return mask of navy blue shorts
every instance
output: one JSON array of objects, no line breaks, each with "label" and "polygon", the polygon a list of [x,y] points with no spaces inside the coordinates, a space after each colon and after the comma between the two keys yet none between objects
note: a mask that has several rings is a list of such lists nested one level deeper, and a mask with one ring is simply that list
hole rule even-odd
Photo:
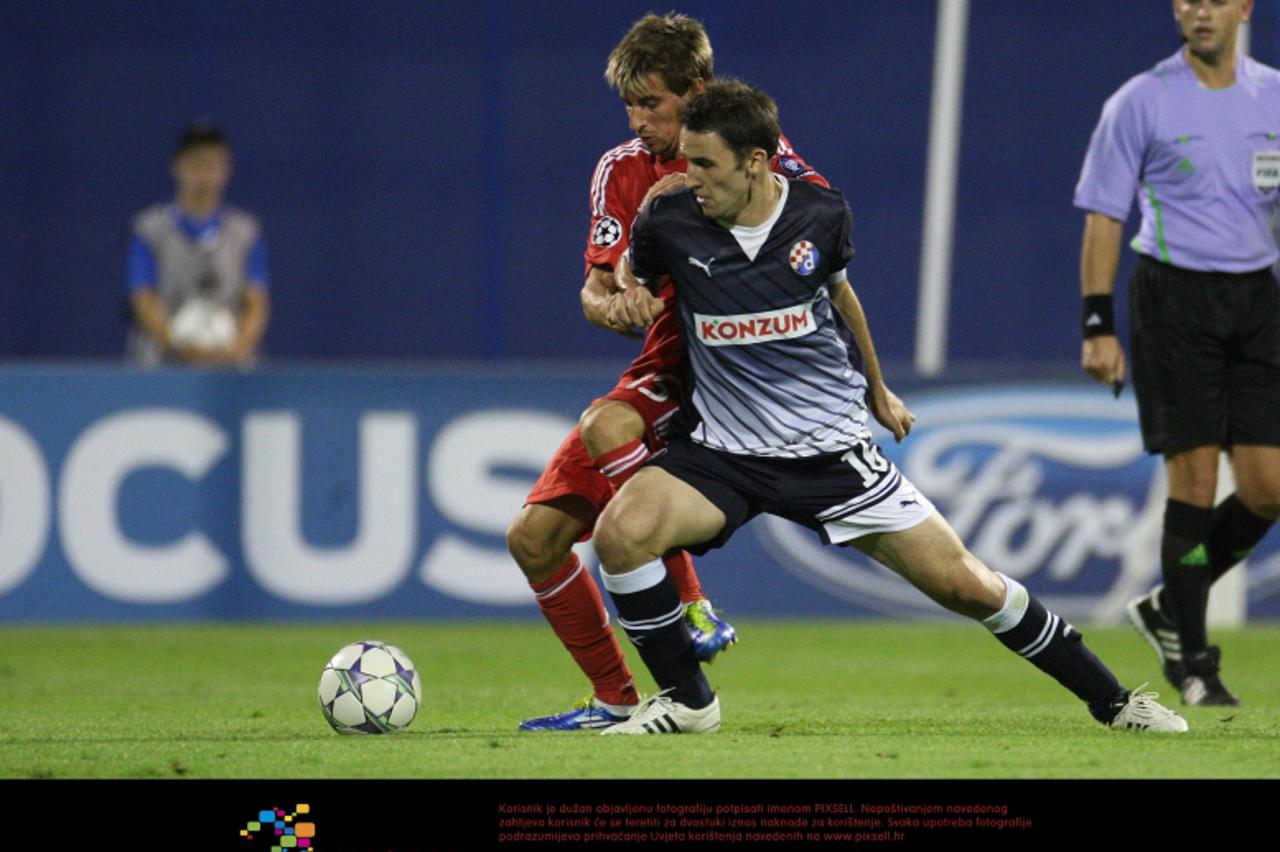
[{"label": "navy blue shorts", "polygon": [[700,555],[725,544],[737,529],[760,513],[773,514],[816,530],[826,543],[844,543],[869,534],[903,530],[923,522],[935,508],[871,441],[862,442],[845,452],[798,459],[776,458],[730,454],[684,440],[671,443],[649,462],[695,488],[724,514],[727,522],[716,538],[684,548]]}]

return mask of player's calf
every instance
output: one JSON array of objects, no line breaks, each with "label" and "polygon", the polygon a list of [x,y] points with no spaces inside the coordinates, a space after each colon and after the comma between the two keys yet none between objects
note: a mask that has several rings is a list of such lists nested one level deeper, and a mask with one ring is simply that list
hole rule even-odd
[{"label": "player's calf", "polygon": [[899,573],[943,606],[981,621],[1001,643],[1061,683],[1087,704],[1092,715],[1104,724],[1110,724],[1131,697],[1105,665],[1083,644],[1081,635],[1070,624],[1048,610],[1017,581],[992,571],[966,549],[943,518],[935,513],[914,528],[873,536],[855,542],[862,550]]},{"label": "player's calf", "polygon": [[[561,500],[557,505],[530,504],[521,511],[509,529],[507,539],[509,550],[524,573],[541,612],[581,670],[591,682],[595,695],[600,701],[619,706],[634,705],[638,700],[633,678],[625,663],[596,582],[570,548],[583,529],[582,519],[570,511],[574,505]],[[525,730],[566,730],[575,724],[596,722],[596,714],[571,712],[529,721],[536,723]]]},{"label": "player's calf", "polygon": [[1155,702],[1155,694],[1132,692],[1122,687],[1110,670],[1084,645],[1082,635],[1068,622],[1048,610],[1020,583],[1004,575],[998,575],[1005,584],[1005,598],[1000,610],[982,622],[1001,643],[1052,677],[1086,703],[1091,715],[1104,725],[1117,728],[1173,732],[1186,730],[1185,720]]},{"label": "player's calf", "polygon": [[684,622],[684,609],[661,561],[654,560],[628,572],[606,571],[602,578],[617,608],[618,621],[640,654],[655,681],[664,692],[669,692],[672,700],[691,710],[705,708],[713,702],[714,696],[700,667],[689,631]]}]

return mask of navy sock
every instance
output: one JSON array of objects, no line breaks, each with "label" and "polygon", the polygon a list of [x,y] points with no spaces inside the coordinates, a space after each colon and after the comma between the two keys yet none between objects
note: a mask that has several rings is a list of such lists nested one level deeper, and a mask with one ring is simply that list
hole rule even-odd
[{"label": "navy sock", "polygon": [[1001,574],[1007,586],[1006,601],[1000,612],[983,621],[1000,642],[1052,677],[1087,704],[1092,715],[1104,724],[1109,723],[1128,696],[1128,691],[1122,687],[1111,671],[1084,645],[1081,634],[1067,622],[1049,611],[1020,584]]},{"label": "navy sock", "polygon": [[1209,588],[1212,581],[1209,548],[1210,529],[1213,521],[1214,510],[1170,499],[1166,505],[1161,546],[1161,563],[1165,589],[1164,599],[1169,604],[1166,610],[1177,625],[1184,658],[1207,648],[1207,634],[1205,622]]},{"label": "navy sock", "polygon": [[[694,709],[705,707],[715,699],[697,659],[692,639],[684,620],[683,607],[677,590],[663,567],[661,580],[655,585],[635,591],[621,592],[609,589],[618,614],[618,622],[628,635],[655,681],[662,690],[671,690],[670,695],[674,700]],[[612,578],[606,576],[605,586],[610,588]]]}]

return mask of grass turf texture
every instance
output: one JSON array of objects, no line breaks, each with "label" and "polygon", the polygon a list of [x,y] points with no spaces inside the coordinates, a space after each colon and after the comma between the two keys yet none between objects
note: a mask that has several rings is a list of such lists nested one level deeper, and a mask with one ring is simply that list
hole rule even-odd
[{"label": "grass turf texture", "polygon": [[[1105,730],[1062,688],[970,624],[737,621],[743,642],[707,670],[724,706],[722,731],[696,740],[696,760],[688,737],[600,737],[588,732],[532,735],[515,730],[521,718],[566,709],[588,686],[548,629],[541,623],[150,626],[0,627],[0,778],[328,778],[1276,778],[1280,772],[1280,626],[1213,631],[1224,650],[1225,680],[1245,702],[1241,708],[1184,708],[1162,679],[1150,648],[1127,627],[1085,629],[1086,640],[1131,688],[1147,680],[1192,725],[1189,735],[1146,735]],[[315,694],[319,673],[330,655],[347,642],[374,637],[402,647],[418,665],[424,685],[423,705],[409,730],[390,736],[338,736],[324,722]],[[644,691],[654,687],[623,639]]]}]

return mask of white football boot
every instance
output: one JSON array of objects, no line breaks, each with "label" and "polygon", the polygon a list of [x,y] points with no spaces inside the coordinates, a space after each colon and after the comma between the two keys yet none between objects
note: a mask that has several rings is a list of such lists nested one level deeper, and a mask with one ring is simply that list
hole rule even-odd
[{"label": "white football boot", "polygon": [[626,734],[667,734],[690,733],[714,733],[720,729],[720,707],[718,696],[705,708],[693,709],[674,700],[665,691],[643,701],[627,720],[603,729],[601,735]]},{"label": "white football boot", "polygon": [[1186,732],[1189,724],[1183,717],[1160,704],[1156,700],[1158,693],[1138,691],[1147,685],[1143,685],[1129,694],[1128,700],[1111,721],[1109,727],[1122,730],[1165,732]]}]

